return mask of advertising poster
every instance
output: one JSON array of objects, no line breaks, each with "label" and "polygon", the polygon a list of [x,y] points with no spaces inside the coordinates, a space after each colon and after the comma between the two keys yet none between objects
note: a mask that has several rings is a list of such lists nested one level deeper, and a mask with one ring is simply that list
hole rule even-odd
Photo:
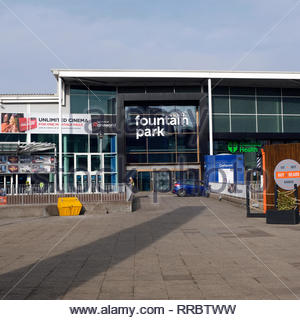
[{"label": "advertising poster", "polygon": [[0,156],[0,174],[9,173],[14,174],[21,173],[25,174],[26,173],[51,173],[55,172],[55,157],[51,155],[26,155],[14,156],[16,155],[8,156]]},{"label": "advertising poster", "polygon": [[30,155],[21,155],[20,157],[19,155],[19,160],[20,164],[30,164],[32,160],[30,159],[32,159]]},{"label": "advertising poster", "polygon": [[92,129],[92,133],[117,133],[116,120],[116,116],[114,115],[91,115]]},{"label": "advertising poster", "polygon": [[35,173],[48,173],[55,172],[55,167],[54,165],[40,164],[33,164],[31,167],[32,172]]},{"label": "advertising poster", "polygon": [[[55,114],[32,114],[28,117],[24,116],[24,113],[1,113],[1,133],[25,133],[29,131],[32,133],[57,133],[59,128],[59,117]],[[101,133],[116,133],[116,115],[103,115],[73,114],[62,115],[62,134],[78,134]]]},{"label": "advertising poster", "polygon": [[8,156],[8,163],[11,164],[17,164],[18,162],[18,156],[12,155],[14,156]]},{"label": "advertising poster", "polygon": [[19,173],[30,173],[32,172],[31,165],[32,164],[20,163],[19,166]]},{"label": "advertising poster", "polygon": [[54,157],[49,155],[33,155],[32,158],[31,162],[34,164],[50,164],[54,163]]},{"label": "advertising poster", "polygon": [[[25,131],[29,130],[33,133],[58,133],[59,127],[59,117],[55,114],[32,114],[30,119],[23,120],[29,122],[28,129]],[[62,132],[65,134],[88,134],[88,127],[90,123],[90,115],[84,114],[73,114],[69,115],[62,115]],[[25,124],[23,128],[26,128]]]},{"label": "advertising poster", "polygon": [[11,173],[18,173],[19,170],[18,165],[8,165],[8,172]]},{"label": "advertising poster", "polygon": [[7,156],[5,155],[0,155],[0,164],[6,164],[7,162]]},{"label": "advertising poster", "polygon": [[24,118],[24,114],[22,113],[1,113],[1,133],[19,133],[21,132],[20,127],[20,120]]}]

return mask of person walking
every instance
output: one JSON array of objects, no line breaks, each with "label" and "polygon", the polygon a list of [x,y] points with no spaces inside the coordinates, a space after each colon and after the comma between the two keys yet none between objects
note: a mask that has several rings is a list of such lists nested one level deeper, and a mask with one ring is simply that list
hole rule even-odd
[{"label": "person walking", "polygon": [[25,192],[28,194],[30,194],[30,190],[31,192],[30,187],[30,181],[28,180],[26,180],[25,187]]},{"label": "person walking", "polygon": [[132,177],[129,177],[129,185],[132,191],[133,193],[134,191],[135,184],[134,181]]},{"label": "person walking", "polygon": [[40,189],[40,192],[43,193],[44,193],[44,182],[41,181],[39,185]]}]

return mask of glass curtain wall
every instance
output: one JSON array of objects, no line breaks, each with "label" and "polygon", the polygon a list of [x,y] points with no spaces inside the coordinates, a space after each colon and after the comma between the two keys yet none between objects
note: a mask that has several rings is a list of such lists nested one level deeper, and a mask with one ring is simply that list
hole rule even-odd
[{"label": "glass curtain wall", "polygon": [[[66,159],[74,154],[86,153],[86,155],[81,158],[81,167],[87,162],[87,167],[92,171],[100,171],[104,172],[104,182],[107,184],[113,184],[117,183],[117,160],[116,156],[117,152],[116,147],[116,135],[104,135],[101,140],[97,135],[64,135],[63,138],[64,152],[64,156]],[[116,92],[115,88],[104,88],[93,86],[71,86],[70,91],[70,109],[71,113],[87,114],[108,114],[106,115],[116,114]],[[69,165],[65,170],[66,174],[70,175]],[[103,161],[101,157],[96,154],[103,154]],[[64,163],[68,163],[67,159]],[[70,161],[77,161],[75,159]],[[88,154],[91,154],[89,158]]]},{"label": "glass curtain wall", "polygon": [[[66,191],[71,193],[74,189],[74,185],[75,181],[74,176],[78,171],[83,172],[103,172],[105,182],[111,184],[117,183],[117,162],[116,135],[103,135],[102,142],[97,135],[87,135],[63,134],[63,179]],[[31,134],[31,142],[49,142],[54,143],[58,146],[58,135],[48,134]],[[102,163],[100,154],[103,155],[104,163]],[[15,138],[18,135],[14,135]]]},{"label": "glass curtain wall", "polygon": [[214,132],[247,132],[270,133],[280,133],[299,132],[300,122],[300,89],[261,88],[246,88],[224,87],[215,87],[212,93],[213,119],[213,128]]},{"label": "glass curtain wall", "polygon": [[[117,183],[117,160],[116,139],[116,135],[104,135],[102,139],[95,135],[85,135],[63,134],[63,162],[64,182],[71,191],[74,185],[74,175],[77,172],[84,172],[88,173],[94,172],[103,173],[105,183],[113,184]],[[103,154],[103,163],[101,157]]]},{"label": "glass curtain wall", "polygon": [[70,107],[71,113],[78,114],[84,114],[88,113],[93,114],[116,114],[116,94],[115,89],[109,90],[102,90],[96,87],[80,87],[72,86],[70,89]]},{"label": "glass curtain wall", "polygon": [[[126,143],[127,163],[143,163],[147,164],[156,163],[197,163],[197,120],[196,105],[150,105],[140,104],[125,107],[126,137]],[[172,124],[167,125],[165,120],[166,118],[173,119]],[[176,118],[183,119],[184,123],[177,125]],[[158,134],[154,130],[158,129],[163,130],[163,134]]]}]

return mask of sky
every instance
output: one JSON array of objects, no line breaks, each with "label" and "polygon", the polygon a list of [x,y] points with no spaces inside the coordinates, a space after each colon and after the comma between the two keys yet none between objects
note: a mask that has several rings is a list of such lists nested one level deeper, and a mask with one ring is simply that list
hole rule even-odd
[{"label": "sky", "polygon": [[300,49],[300,0],[180,0],[38,0],[0,0],[0,93],[56,93],[56,82],[50,69],[158,69],[205,70],[300,71],[299,53]]}]

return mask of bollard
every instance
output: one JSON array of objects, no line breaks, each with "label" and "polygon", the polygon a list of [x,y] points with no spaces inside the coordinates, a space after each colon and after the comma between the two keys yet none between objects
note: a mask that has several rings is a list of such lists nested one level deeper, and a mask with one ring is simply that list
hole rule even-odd
[{"label": "bollard", "polygon": [[300,211],[299,210],[298,201],[298,191],[297,184],[294,184],[294,193],[296,204],[296,212]]},{"label": "bollard", "polygon": [[278,206],[278,186],[279,185],[275,184],[274,191],[274,206],[277,210]]},{"label": "bollard", "polygon": [[250,171],[248,171],[246,177],[246,205],[247,217],[251,216],[250,215]]}]

